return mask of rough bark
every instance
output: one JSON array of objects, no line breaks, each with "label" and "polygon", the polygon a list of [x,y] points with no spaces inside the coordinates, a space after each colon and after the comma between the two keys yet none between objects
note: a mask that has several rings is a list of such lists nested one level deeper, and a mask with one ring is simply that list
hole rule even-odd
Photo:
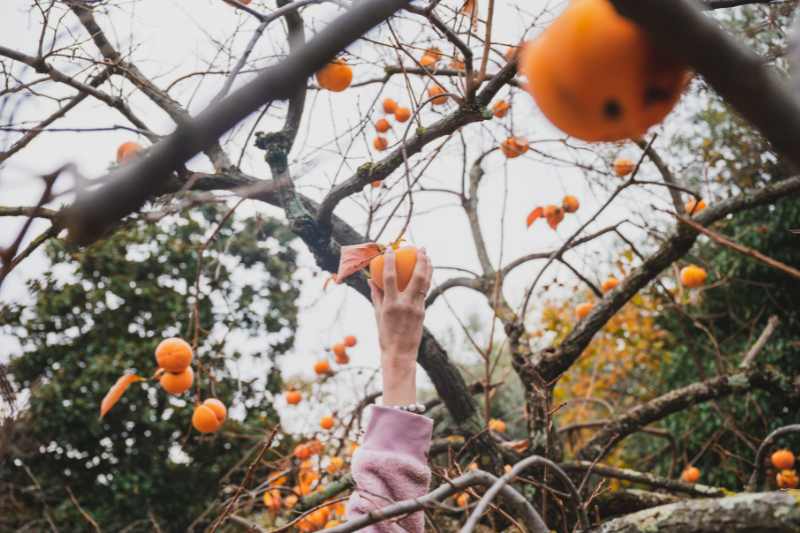
[{"label": "rough bark", "polygon": [[624,516],[610,521],[592,529],[591,533],[793,533],[800,531],[800,491],[792,490],[786,492],[746,493],[724,498],[683,501],[653,508]]}]

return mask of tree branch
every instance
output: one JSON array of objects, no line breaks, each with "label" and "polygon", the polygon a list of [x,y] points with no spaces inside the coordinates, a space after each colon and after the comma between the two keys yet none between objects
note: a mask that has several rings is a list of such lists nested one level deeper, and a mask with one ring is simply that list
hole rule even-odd
[{"label": "tree branch", "polygon": [[314,39],[278,64],[264,69],[254,80],[238,89],[217,104],[206,109],[196,117],[178,125],[176,131],[150,148],[148,156],[131,162],[110,173],[104,180],[105,185],[96,190],[82,194],[66,213],[70,239],[78,244],[88,244],[97,239],[109,225],[141,207],[144,201],[163,186],[171,173],[193,156],[215,143],[219,137],[252,112],[269,101],[290,98],[313,72],[317,71],[342,50],[375,25],[386,19],[405,4],[408,0],[375,0],[367,4],[357,4],[317,34]]},{"label": "tree branch", "polygon": [[702,225],[687,217],[678,215],[676,218],[701,233],[706,235],[716,242],[734,250],[742,254],[755,259],[771,267],[799,280],[800,280],[800,270],[765,255],[753,249],[738,243]]},{"label": "tree branch", "polygon": [[742,394],[758,388],[772,394],[780,394],[786,398],[790,406],[800,406],[800,393],[790,379],[774,370],[765,368],[756,368],[741,371],[730,375],[722,376],[676,389],[636,407],[606,425],[591,438],[576,455],[580,459],[590,461],[601,459],[619,442],[642,427],[700,403],[733,394]]},{"label": "tree branch", "polygon": [[[436,489],[425,495],[415,499],[404,500],[382,508],[374,510],[367,514],[358,517],[338,526],[325,530],[329,533],[347,533],[359,530],[369,525],[384,521],[392,518],[409,514],[439,502],[454,494],[472,486],[480,485],[488,488],[498,481],[498,478],[484,471],[476,470],[444,483]],[[504,485],[500,490],[514,516],[519,519],[531,533],[548,533],[549,530],[532,506],[521,494],[508,485]]]},{"label": "tree branch", "polygon": [[606,522],[590,531],[594,533],[647,533],[655,531],[669,533],[723,532],[728,533],[751,533],[756,531],[764,533],[796,533],[800,527],[800,505],[793,490],[788,492],[748,493],[713,500],[705,499],[688,500],[657,507],[631,514]]},{"label": "tree branch", "polygon": [[611,0],[617,10],[643,27],[659,46],[677,58],[686,62],[697,72],[735,109],[754,125],[770,142],[780,152],[797,167],[800,167],[800,102],[792,93],[789,87],[763,59],[722,30],[714,19],[703,15],[696,3],[684,0]]}]

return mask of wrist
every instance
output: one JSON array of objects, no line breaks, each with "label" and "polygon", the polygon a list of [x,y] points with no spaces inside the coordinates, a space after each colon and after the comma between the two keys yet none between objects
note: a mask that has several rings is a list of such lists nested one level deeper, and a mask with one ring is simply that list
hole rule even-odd
[{"label": "wrist", "polygon": [[393,357],[391,358],[383,358],[382,363],[383,395],[383,403],[386,405],[406,405],[416,403],[416,363],[414,359],[409,359]]}]

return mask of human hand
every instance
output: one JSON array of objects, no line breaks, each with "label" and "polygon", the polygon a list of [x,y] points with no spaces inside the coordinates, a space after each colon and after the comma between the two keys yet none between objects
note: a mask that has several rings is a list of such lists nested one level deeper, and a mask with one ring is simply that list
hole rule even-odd
[{"label": "human hand", "polygon": [[418,249],[416,264],[411,280],[404,291],[398,291],[396,281],[395,251],[389,248],[385,251],[383,291],[370,279],[371,296],[374,305],[379,337],[383,383],[383,404],[388,405],[402,405],[416,403],[416,359],[421,341],[425,308],[425,298],[431,283],[432,265],[424,248]]}]

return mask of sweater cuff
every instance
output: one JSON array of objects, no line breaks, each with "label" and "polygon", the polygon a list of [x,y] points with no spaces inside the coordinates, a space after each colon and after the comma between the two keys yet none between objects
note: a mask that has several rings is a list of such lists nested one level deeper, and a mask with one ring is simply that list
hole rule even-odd
[{"label": "sweater cuff", "polygon": [[428,417],[384,406],[372,406],[370,419],[366,431],[362,447],[367,450],[376,450],[394,452],[413,456],[423,463],[427,461],[426,455],[431,443],[433,421]]}]

